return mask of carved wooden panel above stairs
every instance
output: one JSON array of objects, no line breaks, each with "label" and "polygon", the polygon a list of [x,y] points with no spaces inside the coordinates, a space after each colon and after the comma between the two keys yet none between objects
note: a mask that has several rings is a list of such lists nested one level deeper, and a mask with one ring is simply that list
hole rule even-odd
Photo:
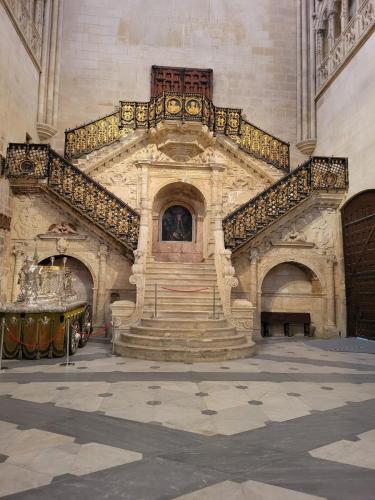
[{"label": "carved wooden panel above stairs", "polygon": [[184,68],[180,67],[175,67],[157,66],[153,65],[151,71],[151,97],[155,97],[160,94],[167,91],[178,92],[192,92],[202,94],[212,101],[213,93],[213,69]]}]

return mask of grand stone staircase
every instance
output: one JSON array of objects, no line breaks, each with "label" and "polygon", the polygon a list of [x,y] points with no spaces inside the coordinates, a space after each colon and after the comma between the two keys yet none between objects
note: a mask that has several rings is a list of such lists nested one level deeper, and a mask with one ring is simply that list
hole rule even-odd
[{"label": "grand stone staircase", "polygon": [[201,263],[181,263],[148,261],[146,275],[145,304],[142,318],[138,325],[130,327],[129,332],[121,334],[116,344],[116,351],[121,354],[142,359],[180,361],[190,362],[241,358],[251,355],[253,346],[243,333],[238,333],[234,327],[230,325],[224,317],[216,283],[216,272],[213,261],[209,260]]}]

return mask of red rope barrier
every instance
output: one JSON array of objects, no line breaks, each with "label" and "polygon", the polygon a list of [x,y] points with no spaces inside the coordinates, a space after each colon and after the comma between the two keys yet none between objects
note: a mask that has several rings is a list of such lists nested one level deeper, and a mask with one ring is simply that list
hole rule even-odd
[{"label": "red rope barrier", "polygon": [[192,290],[181,290],[175,289],[164,287],[161,286],[160,288],[168,291],[179,292],[197,292],[202,291],[209,290],[209,288],[204,288]]},{"label": "red rope barrier", "polygon": [[[26,343],[22,341],[13,335],[7,326],[6,325],[6,329],[9,336],[11,338],[17,343],[22,345],[28,348],[28,349],[32,349],[37,347],[40,349],[44,349],[49,347],[51,343],[55,340],[57,336],[56,336],[50,340],[47,344],[32,344]],[[100,328],[95,332],[91,332],[90,337],[98,336],[108,329],[107,328],[111,326],[111,323],[107,323]],[[62,336],[62,338],[65,334],[65,329]],[[82,334],[81,330],[79,333]]]}]

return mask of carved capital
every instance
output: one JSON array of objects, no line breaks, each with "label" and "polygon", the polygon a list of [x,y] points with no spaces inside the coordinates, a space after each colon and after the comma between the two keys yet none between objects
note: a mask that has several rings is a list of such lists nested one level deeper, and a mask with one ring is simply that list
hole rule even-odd
[{"label": "carved capital", "polygon": [[25,247],[26,245],[22,242],[18,242],[16,243],[15,243],[12,249],[12,254],[18,259],[25,254]]},{"label": "carved capital", "polygon": [[103,243],[99,246],[98,256],[102,261],[107,259],[107,257],[109,254],[109,250],[107,245]]}]

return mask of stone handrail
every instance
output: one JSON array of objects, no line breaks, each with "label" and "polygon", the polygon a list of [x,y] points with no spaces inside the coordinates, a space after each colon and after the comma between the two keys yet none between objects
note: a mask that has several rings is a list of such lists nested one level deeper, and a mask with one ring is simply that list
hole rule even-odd
[{"label": "stone handrail", "polygon": [[284,177],[230,214],[223,221],[225,248],[236,251],[256,235],[312,194],[315,191],[333,191],[346,190],[348,185],[348,178],[347,159],[341,158],[312,157],[312,158]]},{"label": "stone handrail", "polygon": [[146,130],[156,127],[158,123],[167,120],[193,121],[201,123],[214,133],[225,135],[236,143],[241,150],[250,155],[263,160],[279,169],[289,172],[289,144],[252,124],[242,116],[241,109],[217,107],[205,95],[190,93],[165,92],[147,102],[120,101],[120,109],[109,115],[65,132],[65,157],[70,158],[77,158],[110,144],[132,131],[137,129]]},{"label": "stone handrail", "polygon": [[28,180],[33,181],[46,180],[48,189],[61,198],[73,208],[114,238],[131,251],[137,248],[140,223],[140,218],[138,213],[86,174],[59,155],[47,145],[41,144],[13,144],[9,145],[7,153],[6,174],[8,178]]}]

